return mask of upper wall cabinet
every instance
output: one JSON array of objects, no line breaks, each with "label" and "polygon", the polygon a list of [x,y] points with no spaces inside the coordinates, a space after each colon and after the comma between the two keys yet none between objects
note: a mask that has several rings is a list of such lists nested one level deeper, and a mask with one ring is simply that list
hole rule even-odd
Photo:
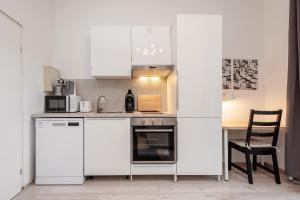
[{"label": "upper wall cabinet", "polygon": [[98,26],[92,28],[91,33],[91,75],[97,78],[131,78],[131,26]]},{"label": "upper wall cabinet", "polygon": [[170,26],[132,26],[132,65],[172,65],[171,58],[171,32]]}]

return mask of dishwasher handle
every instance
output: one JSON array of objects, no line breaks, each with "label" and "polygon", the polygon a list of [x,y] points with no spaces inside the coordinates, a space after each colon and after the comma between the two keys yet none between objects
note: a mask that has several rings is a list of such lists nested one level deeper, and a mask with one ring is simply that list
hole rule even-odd
[{"label": "dishwasher handle", "polygon": [[51,124],[53,125],[51,126],[58,127],[66,127],[67,126],[72,127],[76,127],[80,125],[80,123],[78,122],[55,122]]},{"label": "dishwasher handle", "polygon": [[53,121],[52,126],[57,127],[62,127],[67,126],[67,123],[61,122],[54,122]]}]

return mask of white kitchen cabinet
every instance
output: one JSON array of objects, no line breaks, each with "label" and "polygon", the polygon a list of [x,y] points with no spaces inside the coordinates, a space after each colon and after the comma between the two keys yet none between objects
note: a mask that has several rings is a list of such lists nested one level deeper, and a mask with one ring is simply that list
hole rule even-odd
[{"label": "white kitchen cabinet", "polygon": [[98,26],[92,28],[91,33],[91,75],[97,78],[131,78],[131,30],[130,26]]},{"label": "white kitchen cabinet", "polygon": [[87,118],[85,119],[84,136],[84,174],[89,176],[98,175],[130,175],[130,118]]},{"label": "white kitchen cabinet", "polygon": [[222,123],[221,125],[222,104],[222,17],[217,15],[177,15],[177,50],[178,94],[178,106],[177,110],[178,122],[178,160],[177,171],[178,175],[222,175]]},{"label": "white kitchen cabinet", "polygon": [[178,118],[178,150],[177,173],[179,175],[222,175],[222,140],[221,119],[207,118]]},{"label": "white kitchen cabinet", "polygon": [[178,117],[221,117],[222,103],[222,20],[221,16],[209,15],[179,15],[177,18],[177,60],[178,82]]},{"label": "white kitchen cabinet", "polygon": [[170,26],[132,26],[132,65],[172,65],[171,58],[171,32]]}]

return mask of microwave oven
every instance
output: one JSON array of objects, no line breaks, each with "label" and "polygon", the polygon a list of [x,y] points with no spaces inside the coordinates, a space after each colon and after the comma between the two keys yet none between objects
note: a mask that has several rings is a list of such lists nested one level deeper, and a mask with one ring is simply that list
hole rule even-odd
[{"label": "microwave oven", "polygon": [[79,97],[81,96],[72,95],[68,95],[70,96],[45,96],[45,112],[50,112],[48,113],[54,112],[52,113],[59,112],[79,112],[79,107],[81,98]]}]

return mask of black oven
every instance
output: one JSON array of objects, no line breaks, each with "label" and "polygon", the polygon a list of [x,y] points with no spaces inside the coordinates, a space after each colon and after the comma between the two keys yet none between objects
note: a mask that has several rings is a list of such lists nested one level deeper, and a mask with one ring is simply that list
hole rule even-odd
[{"label": "black oven", "polygon": [[45,96],[45,112],[68,112],[69,110],[68,96]]},{"label": "black oven", "polygon": [[131,138],[132,150],[132,163],[176,163],[176,118],[132,118],[132,134]]}]

